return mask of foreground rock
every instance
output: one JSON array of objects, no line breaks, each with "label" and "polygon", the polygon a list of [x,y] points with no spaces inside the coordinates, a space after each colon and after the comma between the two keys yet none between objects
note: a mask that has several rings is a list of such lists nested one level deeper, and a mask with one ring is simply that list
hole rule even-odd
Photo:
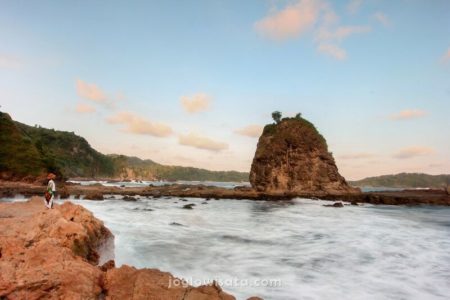
[{"label": "foreground rock", "polygon": [[323,137],[309,121],[300,118],[283,119],[280,123],[267,125],[258,142],[257,148],[250,172],[250,183],[257,191],[272,192],[309,192],[346,193],[357,192],[358,190],[349,186],[345,180],[339,173],[332,154],[328,150],[327,143]]},{"label": "foreground rock", "polygon": [[192,299],[213,299],[230,300],[235,298],[225,293],[217,286],[213,285],[197,287],[172,285],[176,282],[181,282],[170,274],[154,269],[136,269],[125,265],[116,269],[112,260],[101,267],[97,266],[99,259],[98,249],[113,238],[111,232],[87,210],[80,206],[67,202],[50,210],[45,209],[41,198],[35,197],[28,202],[20,203],[0,203],[0,299]]}]

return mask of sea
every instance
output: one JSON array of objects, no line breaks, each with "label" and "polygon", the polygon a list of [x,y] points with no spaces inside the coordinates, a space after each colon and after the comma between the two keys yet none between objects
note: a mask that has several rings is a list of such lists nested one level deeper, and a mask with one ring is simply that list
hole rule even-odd
[{"label": "sea", "polygon": [[[102,220],[115,236],[114,258],[117,266],[125,264],[141,268],[155,268],[169,272],[193,285],[207,284],[215,280],[224,290],[240,299],[256,296],[266,299],[288,300],[293,299],[396,299],[449,299],[450,291],[450,208],[435,206],[393,206],[365,204],[358,206],[346,205],[342,208],[326,207],[327,201],[298,198],[288,201],[214,200],[172,197],[152,198],[138,197],[136,202],[122,201],[120,196],[110,195],[111,199],[103,201],[66,199],[83,206],[93,212],[96,217]],[[242,183],[215,183],[215,185],[231,188]],[[24,201],[22,196],[2,201]],[[192,209],[183,209],[185,204],[195,204]],[[114,183],[120,186],[133,183]]]}]

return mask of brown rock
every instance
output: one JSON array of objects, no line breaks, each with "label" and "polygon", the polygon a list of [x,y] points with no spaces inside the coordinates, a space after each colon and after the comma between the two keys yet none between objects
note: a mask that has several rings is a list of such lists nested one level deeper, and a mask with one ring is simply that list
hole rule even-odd
[{"label": "brown rock", "polygon": [[349,186],[345,180],[339,173],[331,152],[328,151],[327,143],[323,137],[310,122],[301,118],[283,119],[279,124],[271,124],[266,126],[258,142],[257,149],[253,161],[250,174],[250,180],[252,187],[259,191],[268,193],[291,192],[297,193],[314,192],[341,193],[355,192],[357,190]]},{"label": "brown rock", "polygon": [[48,210],[44,207],[42,198],[35,197],[31,201],[24,203],[0,204],[0,211],[7,211],[12,218],[0,219],[0,246],[2,250],[2,257],[0,261],[0,298],[5,297],[9,299],[32,299],[45,298],[60,299],[64,298],[91,299],[101,293],[103,276],[101,270],[93,265],[99,259],[95,249],[103,240],[112,237],[111,233],[104,227],[102,222],[94,218],[90,212],[81,207],[67,202],[62,205],[55,205],[54,209]]},{"label": "brown rock", "polygon": [[100,269],[105,272],[110,269],[116,268],[115,267],[115,262],[114,260],[110,260],[108,261],[101,266]]},{"label": "brown rock", "polygon": [[68,191],[67,187],[63,186],[65,187],[62,187],[58,192],[60,200],[61,199],[68,199],[70,197],[70,193]]},{"label": "brown rock", "polygon": [[95,191],[88,193],[84,198],[84,199],[91,200],[104,200],[104,198],[103,193],[96,191]]},{"label": "brown rock", "polygon": [[162,272],[156,269],[137,269],[123,264],[122,268],[109,269],[106,274],[105,287],[108,292],[107,299],[174,299],[197,300],[232,300],[236,298],[222,291],[220,287],[216,285],[207,285],[194,288],[184,283],[180,279],[173,277],[170,273]]},{"label": "brown rock", "polygon": [[44,207],[43,198],[35,197],[30,201],[22,203],[0,203],[0,212],[8,218],[0,218],[0,299],[162,299],[209,300],[234,300],[234,297],[224,292],[216,284],[197,287],[189,286],[170,274],[154,269],[137,269],[125,265],[116,269],[112,259],[100,267],[96,266],[98,259],[97,249],[112,239],[112,235],[106,227],[87,210],[80,206],[67,202],[61,205],[56,205],[50,211]]}]

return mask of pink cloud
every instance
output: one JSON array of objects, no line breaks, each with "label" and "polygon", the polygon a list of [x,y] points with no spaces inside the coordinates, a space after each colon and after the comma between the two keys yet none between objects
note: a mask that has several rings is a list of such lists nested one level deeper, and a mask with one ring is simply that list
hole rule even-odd
[{"label": "pink cloud", "polygon": [[255,29],[262,35],[275,40],[284,40],[297,37],[311,28],[317,20],[320,8],[320,1],[308,0],[300,0],[294,4],[289,5],[280,11],[276,11],[254,24]]},{"label": "pink cloud", "polygon": [[248,126],[235,130],[234,132],[237,134],[249,137],[256,138],[260,136],[263,130],[263,127],[259,125],[248,125]]},{"label": "pink cloud", "polygon": [[343,60],[346,59],[347,55],[346,50],[336,45],[330,44],[319,44],[318,49],[319,52],[323,53],[332,57],[339,60]]},{"label": "pink cloud", "polygon": [[354,34],[365,33],[371,31],[371,27],[367,26],[340,26],[332,30],[327,29],[326,27],[322,28],[318,31],[316,35],[316,39],[320,41],[326,41],[333,40],[340,41]]},{"label": "pink cloud", "polygon": [[157,137],[165,137],[170,136],[173,132],[172,128],[166,124],[160,123],[152,122],[141,117],[133,113],[127,112],[120,112],[115,115],[108,118],[107,121],[111,124],[120,124],[124,125],[124,131],[137,134],[149,135]]},{"label": "pink cloud", "polygon": [[186,135],[180,135],[179,138],[179,144],[196,148],[201,149],[207,150],[215,152],[219,152],[228,148],[228,144],[210,139],[211,138],[201,136],[194,133],[190,133]]},{"label": "pink cloud", "polygon": [[[347,56],[345,49],[339,44],[345,39],[355,34],[365,33],[371,31],[371,27],[354,25],[352,26],[344,26],[339,24],[339,17],[332,8],[331,4],[324,0],[299,0],[281,10],[272,12],[269,16],[255,23],[255,28],[261,35],[274,40],[283,40],[296,38],[307,32],[313,33],[314,41],[317,45],[317,50],[321,53],[328,55],[339,60],[344,60]],[[348,7],[350,12],[356,12],[363,1],[351,1]]]},{"label": "pink cloud", "polygon": [[408,147],[401,149],[392,156],[395,158],[402,159],[406,159],[413,158],[419,156],[429,155],[434,153],[433,149],[429,147],[417,146],[411,146],[413,147]]},{"label": "pink cloud", "polygon": [[0,68],[11,69],[17,69],[21,67],[22,65],[22,63],[20,59],[14,56],[9,55],[5,54],[0,54]]},{"label": "pink cloud", "polygon": [[96,85],[91,83],[87,83],[79,79],[76,82],[76,89],[79,96],[85,99],[94,101],[100,103],[106,103],[108,99],[104,91]]},{"label": "pink cloud", "polygon": [[96,111],[95,107],[92,106],[84,103],[78,103],[75,109],[76,112],[81,113],[92,113]]},{"label": "pink cloud", "polygon": [[210,106],[212,97],[204,93],[200,93],[190,96],[182,96],[180,100],[182,106],[185,111],[189,113],[196,113],[208,110]]},{"label": "pink cloud", "polygon": [[375,155],[371,153],[363,152],[359,152],[361,153],[354,153],[346,154],[338,156],[339,159],[347,159],[351,160],[356,159],[362,159],[371,158],[375,157]]},{"label": "pink cloud", "polygon": [[409,110],[404,110],[390,116],[390,119],[393,120],[406,120],[418,118],[425,116],[427,113],[426,111],[415,109],[411,109]]},{"label": "pink cloud", "polygon": [[450,47],[445,53],[442,58],[442,60],[445,64],[446,63],[450,62]]}]

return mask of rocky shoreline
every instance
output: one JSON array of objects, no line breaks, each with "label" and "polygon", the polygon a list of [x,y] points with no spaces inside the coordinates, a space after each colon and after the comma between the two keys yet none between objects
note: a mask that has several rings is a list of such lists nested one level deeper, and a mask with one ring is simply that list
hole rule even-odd
[{"label": "rocky shoreline", "polygon": [[[343,192],[339,193],[321,192],[275,192],[271,193],[259,192],[249,187],[237,187],[233,189],[229,189],[211,186],[199,185],[184,185],[176,184],[161,186],[135,187],[128,187],[124,188],[116,187],[106,187],[99,184],[87,186],[67,183],[63,185],[59,184],[58,194],[60,199],[66,199],[71,196],[78,198],[93,200],[103,200],[109,195],[120,195],[124,197],[124,200],[134,200],[126,197],[139,196],[152,198],[169,197],[186,197],[212,199],[238,199],[279,201],[290,200],[297,197],[305,198],[347,202],[355,204],[362,203],[393,205],[416,205],[420,204],[431,205],[439,205],[450,206],[450,195],[445,190],[412,190],[377,192]],[[36,195],[41,196],[45,188],[41,185],[37,184],[18,182],[0,181],[0,198],[13,197],[16,195],[22,195],[26,197],[30,197]]]},{"label": "rocky shoreline", "polygon": [[172,284],[180,281],[169,273],[154,269],[138,269],[126,265],[116,268],[112,259],[99,267],[102,256],[98,249],[114,238],[111,232],[84,207],[67,202],[61,205],[56,205],[51,211],[45,208],[40,197],[34,197],[27,202],[9,203],[0,203],[0,299],[174,299],[197,300],[206,299],[231,300],[236,298],[224,292],[217,284],[194,287],[184,284]]}]

